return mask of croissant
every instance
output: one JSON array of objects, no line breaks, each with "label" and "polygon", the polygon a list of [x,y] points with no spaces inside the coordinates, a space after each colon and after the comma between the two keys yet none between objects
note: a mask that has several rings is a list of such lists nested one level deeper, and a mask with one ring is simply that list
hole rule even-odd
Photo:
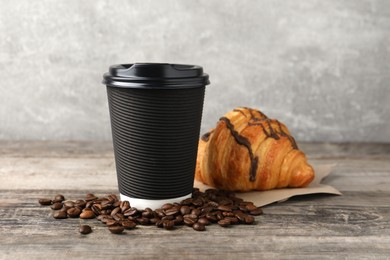
[{"label": "croissant", "polygon": [[218,122],[215,128],[201,137],[199,141],[195,175],[195,179],[216,188],[233,191],[269,190],[277,188],[294,187],[303,187],[309,184],[314,178],[314,170],[307,162],[305,154],[299,150],[297,144],[285,125],[274,119],[270,119],[258,110],[243,107],[234,109],[223,116]]}]

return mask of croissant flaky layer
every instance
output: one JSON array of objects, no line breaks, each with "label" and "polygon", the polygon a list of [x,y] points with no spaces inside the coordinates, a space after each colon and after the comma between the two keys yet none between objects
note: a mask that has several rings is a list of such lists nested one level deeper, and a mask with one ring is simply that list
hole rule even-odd
[{"label": "croissant flaky layer", "polygon": [[276,188],[295,187],[303,187],[309,184],[314,178],[314,170],[307,162],[305,154],[299,150],[295,141],[285,125],[274,119],[270,119],[258,110],[249,108],[237,108],[222,116],[214,129],[202,136],[199,142],[195,179],[216,188],[234,191],[267,190]]}]

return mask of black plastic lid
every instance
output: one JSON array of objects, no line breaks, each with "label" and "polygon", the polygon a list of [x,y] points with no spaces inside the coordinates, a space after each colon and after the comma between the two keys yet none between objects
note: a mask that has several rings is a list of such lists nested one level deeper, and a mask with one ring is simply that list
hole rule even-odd
[{"label": "black plastic lid", "polygon": [[104,79],[102,83],[108,86],[126,88],[191,88],[204,86],[210,84],[208,74],[203,73],[203,68],[196,65],[173,64],[163,63],[135,63],[133,64],[119,64],[110,66],[109,72],[105,73],[103,77]]}]

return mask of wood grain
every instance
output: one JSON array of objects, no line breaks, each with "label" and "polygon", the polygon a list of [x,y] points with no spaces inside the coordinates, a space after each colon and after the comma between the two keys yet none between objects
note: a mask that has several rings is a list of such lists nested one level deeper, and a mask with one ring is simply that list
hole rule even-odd
[{"label": "wood grain", "polygon": [[[56,220],[51,217],[51,208],[40,206],[37,202],[39,198],[53,196],[58,193],[62,193],[69,199],[83,198],[89,191],[101,196],[117,192],[113,155],[109,143],[19,142],[1,142],[0,157],[0,259],[43,259],[52,258],[63,259],[68,258],[98,259],[102,258],[117,259],[145,259],[152,258],[183,259],[263,259],[267,258],[286,259],[390,259],[390,145],[351,145],[360,149],[353,149],[347,145],[323,144],[304,144],[313,163],[337,163],[333,173],[324,181],[342,191],[344,196],[315,195],[296,197],[283,203],[270,205],[264,208],[265,215],[256,217],[256,225],[240,225],[225,229],[217,226],[208,226],[206,232],[197,232],[187,227],[180,227],[172,231],[163,230],[150,226],[140,226],[135,230],[127,231],[122,235],[113,235],[101,224],[96,220],[84,220],[76,219]],[[87,223],[93,227],[93,233],[86,236],[78,234],[78,226],[83,223]]]}]

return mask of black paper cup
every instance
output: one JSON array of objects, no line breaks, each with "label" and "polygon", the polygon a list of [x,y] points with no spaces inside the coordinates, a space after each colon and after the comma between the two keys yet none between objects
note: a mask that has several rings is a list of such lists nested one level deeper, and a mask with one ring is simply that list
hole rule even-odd
[{"label": "black paper cup", "polygon": [[193,65],[170,64],[160,63],[137,63],[111,66],[108,73],[104,74],[103,83],[107,86],[107,90],[119,191],[122,200],[128,200],[133,207],[144,208],[157,208],[168,202],[177,202],[191,196],[193,185],[198,143],[205,90],[205,86],[209,84],[208,75],[203,73],[202,67]]}]

